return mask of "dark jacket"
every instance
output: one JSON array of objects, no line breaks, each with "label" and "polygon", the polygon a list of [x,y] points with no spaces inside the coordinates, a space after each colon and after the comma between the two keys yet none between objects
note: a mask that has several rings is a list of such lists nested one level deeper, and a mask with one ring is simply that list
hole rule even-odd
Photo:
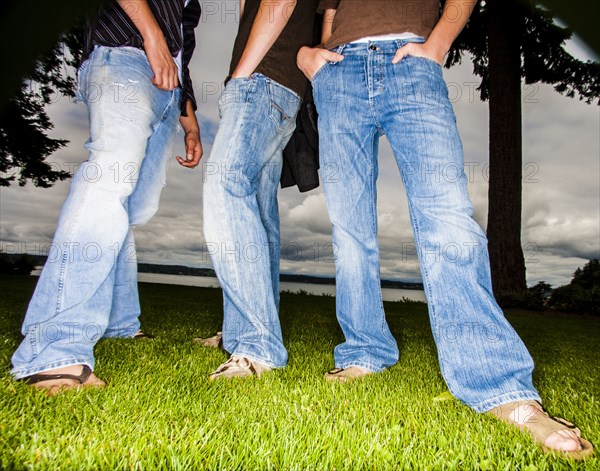
[{"label": "dark jacket", "polygon": [[[281,188],[297,186],[300,192],[306,192],[319,187],[319,141],[317,121],[318,117],[312,94],[312,87],[308,85],[305,95],[297,117],[296,128],[286,147],[283,152],[283,165],[281,179]],[[313,46],[320,44],[323,17],[318,14],[315,20]]]},{"label": "dark jacket", "polygon": [[317,122],[318,117],[312,94],[312,87],[309,86],[298,114],[296,124],[296,128],[286,147],[283,152],[283,166],[281,178],[281,187],[285,188],[297,185],[300,192],[309,191],[319,186],[319,140]]}]

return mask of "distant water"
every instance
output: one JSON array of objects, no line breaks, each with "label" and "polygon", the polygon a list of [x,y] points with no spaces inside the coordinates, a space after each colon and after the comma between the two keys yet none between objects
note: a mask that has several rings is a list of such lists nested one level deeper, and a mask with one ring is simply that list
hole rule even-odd
[{"label": "distant water", "polygon": [[[180,285],[213,288],[217,288],[220,286],[217,278],[167,274],[145,273],[138,273],[138,280],[141,282]],[[280,290],[295,293],[303,291],[309,294],[320,296],[335,296],[335,285],[326,285],[291,282],[281,282]],[[408,299],[414,301],[426,302],[424,291],[420,290],[412,290],[389,288],[384,288],[382,291],[384,301],[400,301],[404,299]],[[41,267],[37,267],[32,273],[33,276],[39,276],[41,272]]]},{"label": "distant water", "polygon": [[[220,286],[217,278],[162,274],[146,273],[139,273],[138,278],[140,282],[171,284],[204,287],[212,287],[217,288]],[[335,285],[326,285],[292,282],[281,282],[280,286],[280,290],[295,293],[303,291],[309,294],[320,296],[326,295],[335,296]],[[421,301],[425,302],[425,295],[423,290],[412,290],[389,288],[384,288],[382,291],[384,301],[400,301],[405,298],[415,301]]]}]

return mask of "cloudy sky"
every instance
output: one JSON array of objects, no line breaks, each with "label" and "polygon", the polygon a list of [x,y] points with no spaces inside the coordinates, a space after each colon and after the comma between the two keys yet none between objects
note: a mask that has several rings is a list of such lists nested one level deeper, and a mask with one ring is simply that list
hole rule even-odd
[{"label": "cloudy sky", "polygon": [[[600,116],[598,107],[560,96],[550,86],[536,85],[523,88],[524,175],[523,194],[524,201],[522,238],[526,259],[528,284],[544,280],[555,286],[567,283],[575,269],[600,256]],[[203,169],[190,170],[180,167],[173,158],[169,165],[168,184],[163,193],[160,210],[151,222],[136,231],[140,261],[151,263],[211,266],[203,247],[202,214],[202,191]],[[205,155],[209,154],[218,125],[217,101],[222,82],[227,72],[231,49],[237,28],[236,1],[203,1],[204,14],[196,33],[198,46],[191,68],[197,94]],[[280,191],[279,197],[282,228],[282,272],[327,275],[334,274],[330,244],[331,228],[320,188],[303,194],[293,188]],[[38,189],[30,185],[0,190],[0,249],[9,252],[40,253],[51,242],[57,218],[68,189],[68,182],[62,182],[49,189]],[[488,105],[480,102],[474,89],[478,80],[471,72],[469,60],[445,73],[464,145],[466,168],[477,221],[485,229],[487,215]],[[419,267],[412,246],[413,241],[404,191],[389,145],[383,138],[380,150],[379,213],[382,271],[383,278],[411,281],[420,281]],[[83,145],[88,136],[86,107],[63,98],[51,106],[50,114],[55,126],[52,136],[71,140],[69,146],[48,158],[56,167],[71,169],[87,158]],[[572,53],[581,58],[591,58],[585,47],[575,40],[569,46]],[[181,136],[177,151],[181,154],[183,148]]]}]

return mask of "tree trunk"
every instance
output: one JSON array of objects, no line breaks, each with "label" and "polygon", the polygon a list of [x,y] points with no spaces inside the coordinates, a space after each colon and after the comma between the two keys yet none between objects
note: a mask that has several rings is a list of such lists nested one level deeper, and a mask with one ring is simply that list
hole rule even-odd
[{"label": "tree trunk", "polygon": [[489,206],[487,232],[488,237],[492,279],[494,293],[501,303],[520,297],[526,289],[525,265],[521,242],[522,186],[521,69],[520,38],[523,25],[523,12],[515,0],[488,0],[489,10],[489,123],[490,130],[489,141]]}]

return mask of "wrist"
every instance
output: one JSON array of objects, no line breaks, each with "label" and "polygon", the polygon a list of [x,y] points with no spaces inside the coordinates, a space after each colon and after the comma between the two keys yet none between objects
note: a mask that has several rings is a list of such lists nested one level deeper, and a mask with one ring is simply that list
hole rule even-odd
[{"label": "wrist", "polygon": [[162,31],[158,25],[152,26],[147,27],[142,30],[140,30],[144,43],[150,45],[156,45],[161,42],[164,42],[166,45],[166,40]]},{"label": "wrist", "polygon": [[305,54],[307,55],[316,53],[323,50],[324,48],[321,45],[313,47],[309,46],[304,46],[299,49],[298,54]]},{"label": "wrist", "polygon": [[430,37],[426,44],[427,48],[431,54],[435,57],[439,58],[440,61],[444,61],[443,60],[450,49],[452,44],[451,41],[448,45],[443,41],[439,40]]},{"label": "wrist", "polygon": [[318,48],[307,47],[309,46],[303,46],[298,52],[296,58],[298,64],[305,64],[311,61],[317,55],[316,52],[322,50]]},{"label": "wrist", "polygon": [[194,135],[198,135],[200,134],[200,130],[198,125],[188,124],[187,125],[183,123],[182,122],[183,131],[184,129],[184,134],[186,137],[191,134]]},{"label": "wrist", "polygon": [[233,73],[232,72],[231,78],[242,78],[249,77],[252,73],[251,71],[247,71],[242,68],[236,68]]}]

